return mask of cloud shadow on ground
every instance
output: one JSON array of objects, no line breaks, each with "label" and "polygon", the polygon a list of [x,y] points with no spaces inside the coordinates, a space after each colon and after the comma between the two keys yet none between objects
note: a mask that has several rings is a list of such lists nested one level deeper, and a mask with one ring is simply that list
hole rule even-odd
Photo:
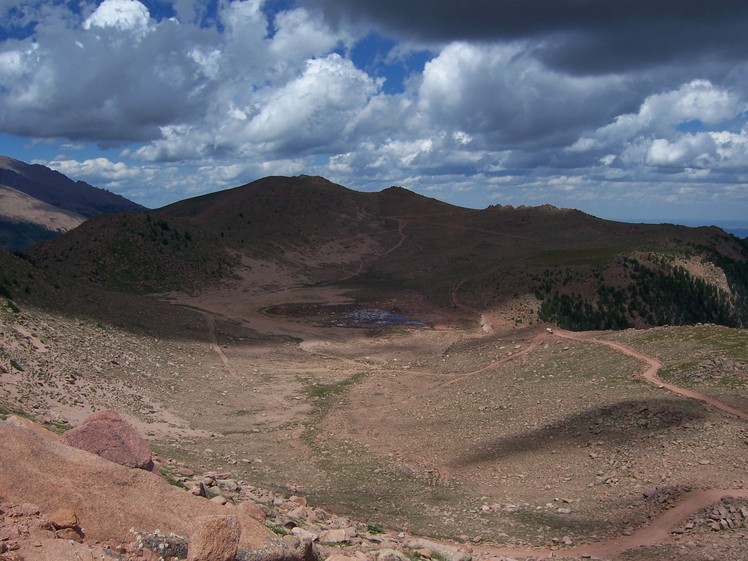
[{"label": "cloud shadow on ground", "polygon": [[591,441],[620,446],[639,440],[644,441],[659,433],[691,423],[701,423],[704,419],[704,408],[694,401],[670,398],[627,400],[613,404],[604,405],[570,415],[559,421],[514,435],[485,440],[462,453],[451,465],[457,469],[500,460],[545,448],[556,449],[571,446],[579,446]]}]

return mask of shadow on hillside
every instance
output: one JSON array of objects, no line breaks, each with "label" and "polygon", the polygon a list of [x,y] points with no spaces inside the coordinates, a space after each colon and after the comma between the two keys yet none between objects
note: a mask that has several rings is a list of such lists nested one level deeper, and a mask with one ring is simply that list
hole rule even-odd
[{"label": "shadow on hillside", "polygon": [[221,343],[224,338],[232,339],[241,338],[254,344],[262,344],[290,340],[288,336],[276,336],[259,333],[235,320],[186,306],[173,304],[156,296],[139,295],[108,291],[100,288],[88,286],[80,290],[68,287],[45,293],[35,292],[25,299],[15,299],[21,310],[28,304],[51,313],[68,317],[72,321],[93,321],[103,327],[110,326],[136,335],[173,341],[202,342],[211,340],[209,316],[213,317],[215,335]]},{"label": "shadow on hillside", "polygon": [[542,449],[557,449],[569,446],[584,446],[591,443],[601,443],[608,446],[620,446],[640,440],[645,447],[650,438],[668,429],[689,424],[700,424],[704,418],[704,409],[697,402],[670,398],[644,400],[629,400],[610,405],[601,406],[569,416],[552,424],[518,434],[486,441],[468,450],[452,463],[453,467],[466,467],[505,459],[509,457]]}]

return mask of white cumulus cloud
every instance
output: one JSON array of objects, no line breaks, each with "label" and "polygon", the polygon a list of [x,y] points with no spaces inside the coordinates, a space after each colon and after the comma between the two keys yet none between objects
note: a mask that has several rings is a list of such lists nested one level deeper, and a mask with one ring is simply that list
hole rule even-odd
[{"label": "white cumulus cloud", "polygon": [[673,141],[658,138],[652,141],[646,154],[645,161],[648,165],[668,167],[706,167],[711,163],[716,155],[717,148],[711,136],[705,133],[693,135],[684,135]]},{"label": "white cumulus cloud", "polygon": [[92,179],[106,182],[117,181],[139,177],[143,173],[139,169],[133,168],[122,162],[114,162],[106,158],[101,157],[82,161],[70,160],[54,160],[47,162],[47,166],[68,176],[84,178],[88,180]]},{"label": "white cumulus cloud", "polygon": [[325,58],[309,60],[303,74],[282,87],[273,91],[260,111],[249,123],[246,130],[247,138],[262,144],[270,143],[274,149],[305,149],[333,143],[345,133],[349,121],[367,104],[369,97],[377,92],[378,83],[336,53]]},{"label": "white cumulus cloud", "polygon": [[665,135],[672,138],[678,134],[677,126],[697,122],[704,126],[715,125],[736,117],[748,108],[748,104],[736,94],[705,80],[694,80],[676,89],[648,96],[642,103],[637,113],[628,113],[617,116],[611,123],[583,136],[571,147],[572,151],[583,152],[591,150],[609,149],[627,144],[641,138]]},{"label": "white cumulus cloud", "polygon": [[104,28],[110,27],[125,31],[133,31],[139,33],[143,33],[148,30],[150,21],[150,14],[146,6],[137,0],[104,0],[98,7],[83,23],[83,28],[88,30],[95,27]]}]

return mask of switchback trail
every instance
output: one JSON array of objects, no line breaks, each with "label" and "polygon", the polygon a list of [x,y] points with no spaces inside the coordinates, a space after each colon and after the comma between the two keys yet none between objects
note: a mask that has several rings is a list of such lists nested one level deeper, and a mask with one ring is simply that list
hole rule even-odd
[{"label": "switchback trail", "polygon": [[648,366],[641,374],[644,379],[651,384],[661,389],[666,389],[680,396],[701,401],[744,420],[748,420],[748,413],[731,406],[721,401],[694,390],[687,389],[665,381],[658,376],[659,371],[664,366],[657,358],[643,354],[630,347],[616,342],[597,339],[590,333],[582,333],[557,330],[556,335],[566,339],[589,342],[606,346],[626,355],[645,362]]},{"label": "switchback trail", "polygon": [[[748,499],[748,489],[695,489],[685,494],[675,506],[630,535],[623,535],[608,540],[575,546],[567,549],[533,548],[516,548],[487,545],[475,547],[474,550],[490,556],[517,558],[550,558],[554,556],[565,558],[585,558],[613,559],[625,552],[633,549],[667,543],[671,537],[671,532],[691,514],[718,502],[725,497]],[[641,373],[645,380],[659,388],[666,389],[683,397],[699,400],[747,421],[748,414],[706,395],[663,381],[657,374],[664,365],[656,358],[639,352],[623,344],[598,339],[591,333],[576,333],[555,329],[554,335],[566,339],[604,345],[616,351],[644,362],[647,368]],[[468,372],[431,388],[431,393],[514,360],[535,350],[549,335],[544,332],[535,336],[527,347],[478,369]],[[385,407],[401,404],[415,398],[411,396],[406,399],[391,403]]]},{"label": "switchback trail", "polygon": [[531,340],[530,344],[521,350],[507,355],[480,368],[469,372],[464,373],[458,377],[452,379],[442,383],[432,388],[431,392],[437,391],[443,388],[480,374],[500,366],[532,352],[548,337],[546,333],[540,333]]},{"label": "switchback trail", "polygon": [[[628,536],[621,536],[609,540],[577,546],[563,550],[537,549],[516,549],[487,546],[480,548],[484,553],[501,556],[529,557],[550,556],[589,558],[590,556],[605,559],[612,559],[625,552],[637,548],[667,543],[671,535],[671,531],[691,514],[718,502],[725,497],[748,499],[748,489],[698,489],[688,492],[681,501],[672,508],[663,513],[649,524]],[[659,388],[666,389],[683,397],[699,400],[744,420],[748,420],[748,414],[718,400],[696,391],[687,389],[664,381],[657,375],[663,365],[657,358],[641,353],[630,347],[619,343],[598,339],[591,333],[579,333],[556,329],[555,334],[561,338],[604,345],[626,355],[645,362],[647,366],[641,374],[644,379]],[[499,364],[492,364],[484,369],[491,368]],[[526,348],[527,352],[535,346]]]}]

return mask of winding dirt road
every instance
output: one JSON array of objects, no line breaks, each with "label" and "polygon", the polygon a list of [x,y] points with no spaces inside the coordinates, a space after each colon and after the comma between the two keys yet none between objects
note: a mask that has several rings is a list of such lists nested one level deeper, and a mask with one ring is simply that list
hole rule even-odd
[{"label": "winding dirt road", "polygon": [[687,389],[663,380],[657,375],[664,365],[657,358],[645,355],[625,345],[615,342],[597,339],[591,333],[577,332],[571,332],[563,330],[558,330],[554,333],[561,338],[603,345],[623,354],[645,362],[648,367],[640,374],[646,381],[660,389],[666,389],[675,394],[684,397],[701,401],[744,420],[748,420],[748,413],[731,406],[723,402],[694,390]]},{"label": "winding dirt road", "polygon": [[[486,545],[474,549],[487,555],[517,558],[542,558],[556,556],[567,558],[589,558],[612,559],[625,552],[633,549],[667,543],[671,538],[671,532],[691,514],[717,502],[726,497],[748,499],[748,489],[696,489],[685,494],[678,504],[651,521],[651,523],[628,536],[621,536],[609,540],[577,546],[563,550],[544,548],[508,548]],[[632,348],[622,344],[595,338],[593,333],[584,333],[555,330],[554,335],[565,339],[606,346],[618,352],[644,362],[646,366],[641,375],[645,380],[658,388],[667,390],[682,397],[699,400],[743,420],[748,420],[748,414],[716,399],[696,391],[680,387],[659,378],[658,372],[664,365],[656,358],[639,352]],[[535,336],[529,345],[522,350],[502,358],[476,370],[462,374],[431,389],[430,393],[498,367],[529,353],[538,347],[549,335],[544,332]],[[415,398],[411,396],[404,401]]]},{"label": "winding dirt road", "polygon": [[[670,539],[671,531],[691,514],[719,501],[724,497],[748,498],[748,489],[698,489],[690,492],[673,508],[665,512],[646,526],[628,536],[620,536],[611,540],[579,546],[562,551],[542,550],[515,550],[489,547],[483,548],[485,552],[497,555],[525,557],[535,555],[549,556],[554,554],[566,557],[580,557],[585,558],[589,556],[611,559],[631,549],[665,543]],[[643,354],[623,344],[598,339],[591,333],[584,333],[556,330],[554,335],[566,339],[603,345],[629,356],[642,361],[647,365],[641,375],[645,380],[661,389],[665,389],[680,396],[701,401],[744,420],[748,420],[748,414],[707,395],[663,381],[658,374],[663,365],[657,358]]]}]

